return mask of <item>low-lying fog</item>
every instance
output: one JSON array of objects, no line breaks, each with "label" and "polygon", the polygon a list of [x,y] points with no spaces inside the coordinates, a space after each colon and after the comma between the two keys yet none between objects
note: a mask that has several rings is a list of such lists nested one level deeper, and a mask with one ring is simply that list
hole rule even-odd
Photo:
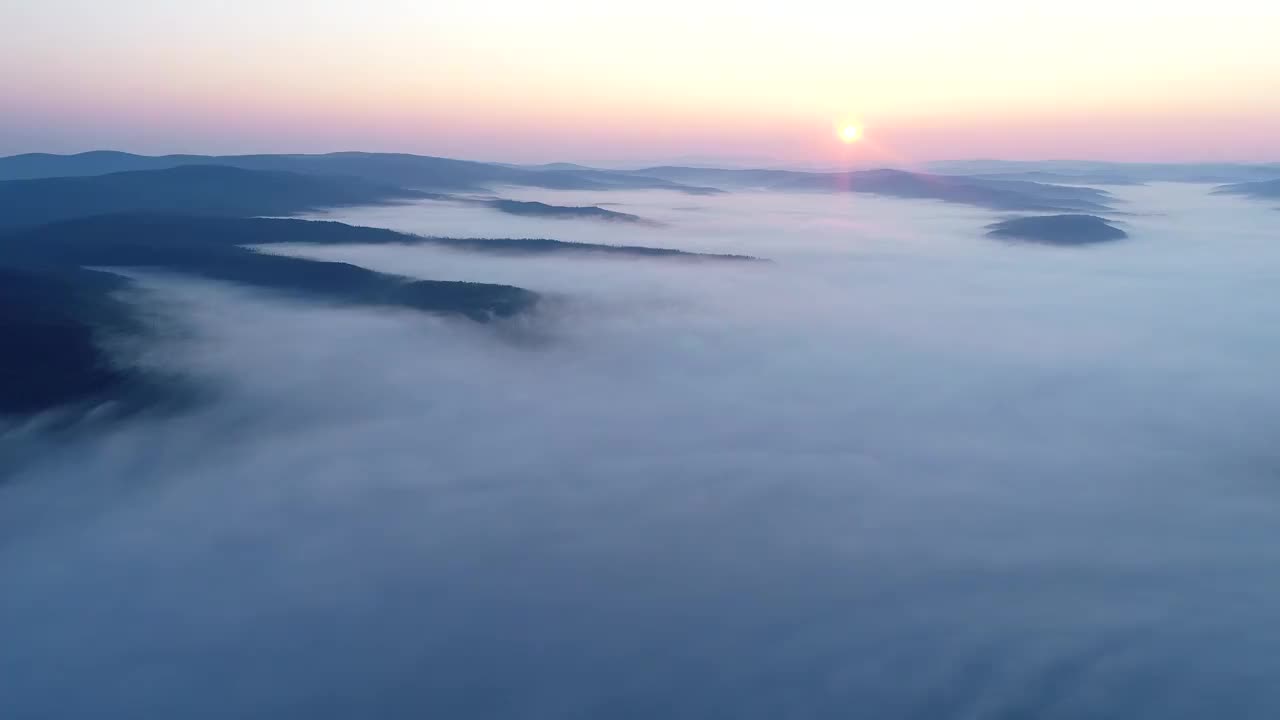
[{"label": "low-lying fog", "polygon": [[983,237],[998,214],[960,206],[849,195],[504,192],[505,196],[563,204],[599,204],[663,223],[662,227],[507,216],[488,208],[443,202],[345,210],[322,217],[443,236],[538,237],[760,255],[776,262],[751,264],[560,256],[502,257],[407,246],[272,249],[425,278],[514,283],[549,295],[537,317],[491,326],[414,314],[329,307],[154,274],[142,281],[166,340],[120,351],[147,366],[186,375],[212,391],[188,411],[53,432],[31,423],[0,438],[16,469],[0,487],[0,711],[4,718],[853,718],[1275,718],[1280,711],[1280,335],[1280,244],[1275,210],[1197,185],[1120,188],[1129,240],[1085,249],[1016,245]]}]

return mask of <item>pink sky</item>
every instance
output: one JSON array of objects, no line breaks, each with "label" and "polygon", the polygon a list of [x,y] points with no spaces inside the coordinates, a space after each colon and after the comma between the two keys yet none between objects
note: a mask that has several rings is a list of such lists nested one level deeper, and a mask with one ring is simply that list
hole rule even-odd
[{"label": "pink sky", "polygon": [[[1211,6],[1162,2],[1158,15],[1149,6],[1080,0],[1067,9],[1045,10],[1006,0],[957,4],[923,2],[885,10],[817,2],[774,3],[664,2],[624,10],[568,0],[531,4],[498,1],[467,9],[391,0],[355,5],[334,0],[157,4],[131,0],[111,4],[52,0],[24,8],[0,32],[0,65],[21,70],[0,75],[0,153],[110,148],[149,153],[317,152],[358,149],[528,162],[564,160],[608,164],[663,162],[692,156],[765,164],[903,164],[957,158],[1280,161],[1280,52],[1275,51],[1280,12],[1269,3],[1224,0]],[[834,132],[847,122],[865,127],[865,141],[847,147]]]}]

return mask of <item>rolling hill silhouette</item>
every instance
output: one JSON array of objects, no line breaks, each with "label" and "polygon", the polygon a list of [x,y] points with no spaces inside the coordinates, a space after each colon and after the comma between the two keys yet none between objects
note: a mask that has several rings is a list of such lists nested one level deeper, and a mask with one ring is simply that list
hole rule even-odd
[{"label": "rolling hill silhouette", "polygon": [[1099,217],[1079,214],[1064,214],[1060,215],[1024,217],[1002,221],[988,226],[990,237],[1064,246],[1084,245],[1108,242],[1127,238],[1128,234]]},{"label": "rolling hill silhouette", "polygon": [[225,216],[285,215],[328,207],[377,204],[432,196],[425,193],[348,177],[313,176],[279,171],[255,171],[231,167],[198,165],[156,170],[138,170],[92,176],[0,181],[0,228],[36,225],[92,215],[134,212],[165,212]]},{"label": "rolling hill silhouette", "polygon": [[346,152],[313,155],[277,154],[218,156],[192,155],[144,156],[111,151],[94,151],[72,155],[29,154],[0,158],[0,180],[10,180],[99,175],[125,171],[158,170],[194,165],[214,165],[252,170],[263,170],[357,178],[373,183],[417,189],[454,190],[479,190],[501,185],[510,185],[569,190],[664,189],[696,194],[716,192],[713,188],[690,187],[663,179],[578,166],[568,167],[532,168],[407,154]]},{"label": "rolling hill silhouette", "polygon": [[736,170],[677,167],[656,167],[634,171],[640,174],[683,182],[705,183],[728,187],[781,191],[825,192],[853,192],[903,198],[937,200],[999,210],[1040,211],[1080,211],[1099,212],[1108,210],[1109,194],[1095,189],[1019,181],[927,174],[888,169],[826,173],[773,170]]}]

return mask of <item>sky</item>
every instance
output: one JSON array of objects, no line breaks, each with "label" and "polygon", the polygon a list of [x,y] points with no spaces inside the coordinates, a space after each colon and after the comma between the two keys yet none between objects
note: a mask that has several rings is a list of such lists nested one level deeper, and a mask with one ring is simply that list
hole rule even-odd
[{"label": "sky", "polygon": [[[155,0],[9,0],[0,13],[0,154],[118,149],[144,153],[394,151],[520,162],[573,161],[610,165],[681,160],[773,165],[902,164],[961,158],[1280,161],[1280,3],[1244,0],[1033,3],[1014,1],[857,3],[654,0],[645,3],[376,0],[194,0],[178,3]],[[837,131],[851,123],[863,129],[862,141],[842,144]]]}]

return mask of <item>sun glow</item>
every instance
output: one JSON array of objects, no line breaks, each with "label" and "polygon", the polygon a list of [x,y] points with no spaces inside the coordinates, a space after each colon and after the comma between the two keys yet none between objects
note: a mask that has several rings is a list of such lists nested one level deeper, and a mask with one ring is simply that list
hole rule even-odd
[{"label": "sun glow", "polygon": [[840,139],[846,143],[851,143],[856,142],[861,139],[863,134],[861,128],[855,125],[846,125],[840,129],[839,134]]}]

